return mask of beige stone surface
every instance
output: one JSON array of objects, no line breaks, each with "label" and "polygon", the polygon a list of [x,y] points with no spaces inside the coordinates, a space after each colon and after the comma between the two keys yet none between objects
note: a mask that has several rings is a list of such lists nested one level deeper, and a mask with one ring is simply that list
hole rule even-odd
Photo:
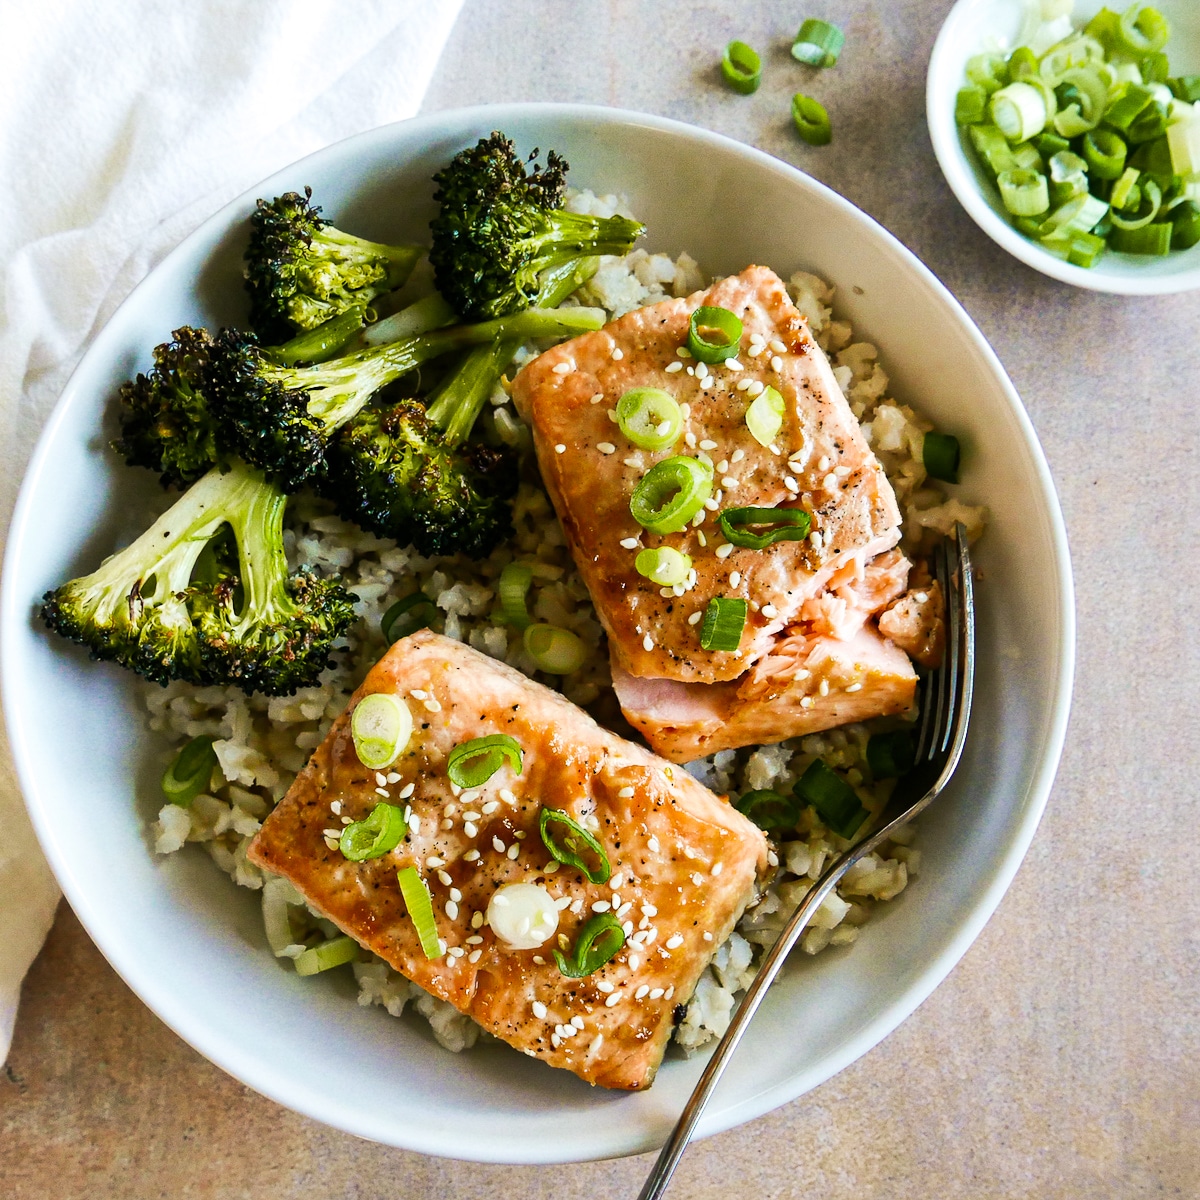
[{"label": "beige stone surface", "polygon": [[[1074,554],[1079,624],[1077,691],[1066,750],[1043,824],[1013,887],[973,948],[935,994],[882,1045],[814,1092],[767,1117],[691,1148],[670,1195],[681,1200],[737,1197],[887,1200],[912,1196],[1016,1200],[1200,1196],[1200,897],[1195,882],[1200,684],[1197,509],[1200,503],[1200,295],[1131,300],[1077,291],[1036,274],[995,248],[960,210],[936,169],[923,119],[925,62],[949,0],[840,0],[819,9],[845,26],[848,44],[839,67],[815,80],[787,59],[787,43],[808,8],[716,2],[468,0],[426,108],[529,99],[610,103],[668,115],[737,136],[811,172],[882,221],[947,283],[988,336],[1026,402],[1058,484]],[[373,1146],[317,1125],[249,1092],[188,1049],[128,992],[65,910],[28,981],[9,1067],[0,1077],[0,1195],[15,1200],[73,1197],[341,1198],[607,1200],[635,1196],[650,1159],[545,1169],[467,1165]],[[722,44],[736,35],[766,50],[767,80],[756,95],[743,99],[721,88],[714,66]],[[795,140],[788,123],[789,95],[801,87],[825,99],[837,131],[833,146],[815,151]]]}]

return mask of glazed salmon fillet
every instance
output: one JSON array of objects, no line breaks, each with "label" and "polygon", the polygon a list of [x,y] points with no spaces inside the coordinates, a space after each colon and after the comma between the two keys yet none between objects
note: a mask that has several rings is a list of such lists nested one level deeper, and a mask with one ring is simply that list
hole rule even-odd
[{"label": "glazed salmon fillet", "polygon": [[[769,651],[777,635],[850,559],[864,562],[898,543],[900,516],[891,486],[865,440],[825,358],[778,276],[764,267],[753,266],[685,299],[669,300],[629,313],[599,330],[558,345],[535,358],[513,379],[513,400],[531,425],[541,473],[608,638],[614,666],[632,676],[708,684],[734,679]],[[651,466],[676,454],[706,459],[715,467],[715,491],[707,509],[683,532],[657,536],[642,528],[630,514],[630,497]],[[664,389],[683,407],[684,423],[678,443],[661,451],[640,450],[623,436],[611,413],[621,395],[636,386]],[[798,507],[810,514],[813,533],[804,541],[782,540],[759,551],[726,543],[715,520],[719,510],[735,507]],[[743,322],[742,340],[727,362],[707,367],[679,354],[686,347],[690,315],[699,306],[718,306],[734,312]],[[701,649],[697,618],[711,599],[719,596],[745,598],[750,609],[739,647],[733,652]],[[694,573],[685,585],[663,589],[635,571],[638,550],[667,545],[690,556]],[[784,401],[784,422],[773,443],[764,447],[751,434],[744,419],[752,398],[767,386],[777,389]]]},{"label": "glazed salmon fillet", "polygon": [[[678,1006],[686,1002],[714,952],[734,927],[767,867],[767,841],[756,826],[685,772],[601,727],[561,695],[454,640],[423,630],[395,643],[369,675],[250,846],[250,860],[288,879],[313,907],[408,978],[523,1052],[604,1087],[633,1090],[650,1086],[672,1031]],[[351,713],[362,698],[378,691],[399,697],[414,717],[414,736],[386,773],[369,770],[358,760],[350,727]],[[557,930],[540,946],[516,950],[492,929],[485,916],[498,888],[527,883],[546,889],[558,914]],[[599,841],[612,870],[606,884],[591,883],[586,872],[557,862],[541,839],[538,817],[545,806],[566,813]],[[396,847],[379,858],[357,862],[344,858],[335,839],[346,818],[362,821],[382,799],[408,808],[408,832]],[[522,749],[521,771],[505,765],[481,786],[461,790],[447,778],[447,758],[456,744],[493,734],[509,734]],[[584,924],[601,912],[614,914],[626,939],[614,957],[583,979],[562,974],[552,952],[570,952]],[[427,959],[398,887],[397,870],[413,865],[429,889],[443,955]]]}]

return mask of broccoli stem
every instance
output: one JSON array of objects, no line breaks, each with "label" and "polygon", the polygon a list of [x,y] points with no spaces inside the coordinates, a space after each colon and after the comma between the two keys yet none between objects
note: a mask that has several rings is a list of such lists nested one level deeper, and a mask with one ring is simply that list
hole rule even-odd
[{"label": "broccoli stem", "polygon": [[392,265],[388,280],[389,287],[393,289],[400,286],[406,281],[425,251],[423,247],[415,245],[396,246],[374,242],[343,232],[327,222],[313,235],[310,245],[325,250],[329,257],[342,262],[369,261],[380,257]]},{"label": "broccoli stem", "polygon": [[270,348],[271,359],[283,366],[295,366],[302,362],[312,364],[321,363],[335,356],[354,340],[363,326],[364,308],[354,307],[341,314],[331,318],[315,328],[299,334],[281,345]]}]

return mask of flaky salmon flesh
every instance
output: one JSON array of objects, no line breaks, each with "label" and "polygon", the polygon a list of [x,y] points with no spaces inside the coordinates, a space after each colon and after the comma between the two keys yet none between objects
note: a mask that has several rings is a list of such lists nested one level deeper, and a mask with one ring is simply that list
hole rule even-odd
[{"label": "flaky salmon flesh", "polygon": [[[632,1090],[650,1086],[679,1013],[717,947],[728,937],[769,866],[766,838],[755,825],[681,769],[602,728],[563,696],[458,642],[423,630],[397,642],[371,672],[250,846],[249,860],[290,880],[312,907],[401,973],[524,1053],[605,1087]],[[358,759],[350,727],[351,714],[362,698],[380,691],[399,697],[413,715],[414,735],[397,760],[384,771],[368,770]],[[540,946],[517,950],[497,935],[485,917],[498,888],[520,883],[545,888],[558,915],[557,930]],[[556,862],[539,834],[539,817],[545,806],[564,812],[600,841],[612,869],[606,884],[593,884],[582,870]],[[346,820],[363,820],[382,799],[408,810],[408,835],[381,858],[358,862],[345,859],[336,841]],[[522,750],[520,773],[505,765],[481,786],[460,790],[447,776],[447,758],[455,746],[493,733],[510,735]],[[615,914],[626,940],[615,956],[586,978],[562,974],[552,952],[570,952],[584,924],[600,912]],[[414,866],[429,890],[443,954],[427,959],[397,883],[397,870]]]}]

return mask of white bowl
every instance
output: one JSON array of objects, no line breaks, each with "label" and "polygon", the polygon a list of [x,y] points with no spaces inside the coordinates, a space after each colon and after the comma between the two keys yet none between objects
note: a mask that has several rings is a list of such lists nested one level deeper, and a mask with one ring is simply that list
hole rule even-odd
[{"label": "white bowl", "polygon": [[[1027,0],[958,0],[948,15],[935,42],[927,77],[927,117],[933,149],[947,181],[968,214],[996,243],[1028,265],[1053,278],[1087,289],[1126,295],[1168,294],[1200,288],[1200,245],[1162,257],[1145,257],[1106,251],[1094,268],[1084,268],[1062,261],[1017,231],[1010,223],[998,191],[977,160],[966,135],[954,120],[956,94],[965,82],[965,64],[972,55],[999,46],[1006,52],[1017,47]],[[1200,73],[1200,5],[1194,0],[1155,0],[1155,6],[1168,17],[1172,32],[1167,48],[1173,73]],[[1076,0],[1075,24],[1085,23],[1104,6],[1102,0]],[[1123,11],[1127,4],[1122,0],[1109,6]]]},{"label": "white bowl", "polygon": [[694,253],[708,272],[728,273],[760,261],[785,274],[807,267],[837,284],[839,311],[880,348],[895,391],[962,438],[967,449],[964,497],[988,503],[991,520],[978,548],[980,661],[973,732],[955,786],[921,822],[922,874],[868,925],[856,946],[802,961],[771,993],[700,1125],[702,1136],[742,1123],[802,1094],[863,1054],[908,1015],[955,965],[998,903],[1028,846],[1052,783],[1067,719],[1073,662],[1073,601],[1066,540],[1056,497],[1036,436],[1002,367],[972,322],[941,284],[887,232],[836,194],[774,158],[713,134],[656,117],[590,107],[517,105],[441,113],[364,133],[281,171],[212,217],[154,269],[97,337],[61,398],[34,455],[12,525],[0,600],[5,711],[20,778],[42,845],[74,910],[111,963],[148,1006],[200,1052],[256,1090],[321,1121],[370,1139],[438,1155],[498,1162],[571,1162],[641,1152],[661,1144],[703,1064],[672,1057],[646,1094],[608,1094],[499,1045],[455,1056],[437,1047],[423,1022],[356,1006],[349,978],[300,979],[266,953],[258,895],[236,887],[199,851],[156,858],[146,829],[156,810],[161,750],[144,728],[136,687],[126,672],[96,663],[41,628],[33,613],[43,591],[96,565],[132,496],[152,491],[149,473],[124,469],[103,446],[115,386],[148,361],[149,349],[180,324],[245,319],[238,268],[253,199],[310,184],[328,213],[347,228],[394,239],[422,237],[432,209],[430,175],[456,151],[499,127],[522,147],[565,152],[576,184],[625,193],[647,227],[650,247]]}]

